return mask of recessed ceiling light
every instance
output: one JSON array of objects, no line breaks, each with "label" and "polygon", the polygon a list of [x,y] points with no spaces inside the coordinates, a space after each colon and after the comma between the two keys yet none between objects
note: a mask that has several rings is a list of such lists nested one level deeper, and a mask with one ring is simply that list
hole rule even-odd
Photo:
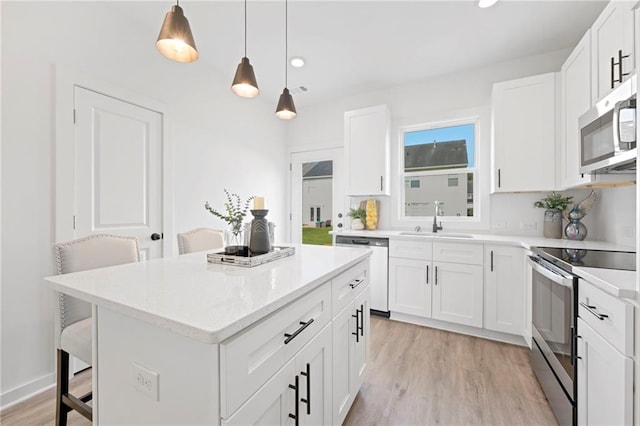
[{"label": "recessed ceiling light", "polygon": [[293,67],[299,68],[304,66],[305,62],[304,58],[303,58],[299,56],[296,56],[291,58],[290,63]]},{"label": "recessed ceiling light", "polygon": [[499,0],[479,0],[478,5],[481,8],[487,8],[493,6]]}]

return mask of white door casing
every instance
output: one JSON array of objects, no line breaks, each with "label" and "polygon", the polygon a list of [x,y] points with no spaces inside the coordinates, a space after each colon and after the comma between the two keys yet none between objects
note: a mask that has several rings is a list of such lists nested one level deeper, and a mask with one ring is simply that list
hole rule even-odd
[{"label": "white door casing", "polygon": [[76,202],[75,229],[77,237],[100,233],[134,236],[139,239],[142,259],[162,257],[162,245],[160,240],[151,240],[152,233],[162,236],[162,115],[157,112],[108,96],[76,86],[74,90],[75,122],[75,198]]},{"label": "white door casing", "polygon": [[[333,212],[331,212],[331,218],[334,231],[337,231],[339,223],[345,224],[345,213],[344,208],[345,204],[343,166],[344,159],[343,148],[332,148],[328,149],[315,150],[300,152],[293,152],[290,159],[291,169],[290,181],[291,183],[291,214],[290,241],[293,243],[302,243],[302,225],[303,221],[302,202],[302,189],[303,185],[302,174],[302,168],[305,163],[320,161],[327,161],[331,160],[333,163],[332,194]],[[339,218],[338,214],[342,214],[343,218]],[[322,217],[328,217],[324,213]]]}]

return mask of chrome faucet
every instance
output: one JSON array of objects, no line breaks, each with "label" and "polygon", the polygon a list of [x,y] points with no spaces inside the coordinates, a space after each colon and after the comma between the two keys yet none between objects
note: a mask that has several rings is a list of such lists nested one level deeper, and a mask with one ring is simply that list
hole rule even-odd
[{"label": "chrome faucet", "polygon": [[440,210],[440,205],[445,204],[442,202],[436,201],[434,202],[435,206],[434,219],[433,223],[432,228],[433,233],[437,233],[438,231],[443,229],[441,221],[439,226],[437,223],[437,216],[441,215]]}]

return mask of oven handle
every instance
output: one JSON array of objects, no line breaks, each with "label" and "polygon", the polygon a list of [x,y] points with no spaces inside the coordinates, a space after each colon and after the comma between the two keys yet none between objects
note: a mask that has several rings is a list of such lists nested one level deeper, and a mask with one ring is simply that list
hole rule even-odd
[{"label": "oven handle", "polygon": [[532,256],[528,256],[527,261],[535,271],[539,273],[545,277],[558,284],[571,288],[573,284],[573,278],[567,277],[562,275],[557,272],[547,268],[543,266],[537,257]]}]

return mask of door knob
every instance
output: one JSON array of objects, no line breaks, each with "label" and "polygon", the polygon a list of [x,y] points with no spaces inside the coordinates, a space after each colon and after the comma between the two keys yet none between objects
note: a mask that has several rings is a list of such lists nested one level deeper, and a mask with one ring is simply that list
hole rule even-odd
[{"label": "door knob", "polygon": [[157,233],[153,233],[151,236],[151,239],[155,241],[158,240],[162,239],[163,237],[163,235]]}]

